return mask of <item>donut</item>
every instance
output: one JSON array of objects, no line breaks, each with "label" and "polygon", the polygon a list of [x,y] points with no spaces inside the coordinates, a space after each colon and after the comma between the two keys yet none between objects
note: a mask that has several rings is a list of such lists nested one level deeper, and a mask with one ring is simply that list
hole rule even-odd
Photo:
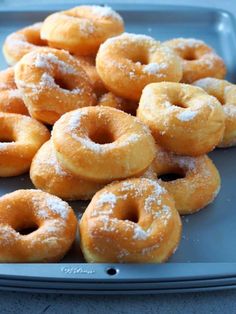
[{"label": "donut", "polygon": [[97,72],[95,64],[95,57],[83,56],[75,56],[79,61],[81,65],[85,71],[88,76],[90,80],[94,91],[98,97],[107,92],[107,90],[105,87],[103,82]]},{"label": "donut", "polygon": [[26,107],[22,98],[21,92],[17,89],[15,82],[14,75],[14,69],[11,67],[5,70],[1,71],[0,72],[0,112],[16,113],[26,115],[28,115],[28,111]]},{"label": "donut", "polygon": [[225,130],[224,135],[222,141],[218,145],[218,147],[228,147],[236,145],[236,85],[233,84],[225,80],[218,79],[214,78],[205,78],[194,82],[193,85],[203,88],[209,95],[216,97],[221,104],[224,111],[225,117]]},{"label": "donut", "polygon": [[79,224],[80,232],[81,247],[86,261],[96,263],[114,263],[118,262],[133,263],[158,263],[166,261],[174,252],[179,244],[181,233],[181,221],[178,213],[175,208],[173,200],[163,187],[154,181],[146,179],[133,179],[115,183],[108,186],[96,193],[91,202],[85,211]]},{"label": "donut", "polygon": [[159,83],[152,83],[145,87],[142,94],[137,112],[139,119],[149,126],[157,143],[166,150],[169,150],[180,155],[199,156],[211,151],[221,142],[224,133],[225,123],[224,113],[221,105],[215,97],[209,95],[201,88],[181,83],[163,82]]},{"label": "donut", "polygon": [[104,184],[94,182],[82,179],[74,175],[70,172],[57,160],[55,151],[51,142],[52,141],[48,141],[39,149],[34,158],[31,165],[30,172],[30,177],[35,187],[49,193],[57,196],[65,200],[88,200],[92,198],[95,193],[99,190],[104,187]]},{"label": "donut", "polygon": [[73,211],[70,206],[59,198],[38,190],[19,190],[5,195],[0,198],[0,262],[5,263],[9,262],[13,263],[40,262],[56,262],[62,259],[71,246],[76,236],[77,225],[77,221]]},{"label": "donut", "polygon": [[40,48],[26,55],[19,61],[15,67],[15,73],[16,85],[23,94],[23,98],[31,116],[36,119],[45,123],[54,124],[59,117],[66,112],[76,109],[80,107],[89,106],[96,104],[96,97],[93,91],[92,86],[85,72],[76,59],[71,56],[66,51],[49,48]]},{"label": "donut", "polygon": [[196,212],[205,207],[213,201],[219,192],[221,182],[219,172],[209,157],[205,155],[194,157],[176,155],[171,152],[165,152],[162,148],[158,147],[156,156],[151,166],[149,172],[146,176],[151,179],[155,179],[159,184],[165,188],[174,199],[176,208],[181,215],[190,214]]},{"label": "donut", "polygon": [[10,113],[0,113],[0,177],[4,177],[15,176],[22,174],[28,171],[33,157],[42,144],[50,138],[50,134],[46,127],[39,122],[29,117],[23,115]]},{"label": "donut", "polygon": [[222,58],[217,55],[214,50],[201,40],[199,40],[192,38],[176,38],[163,43],[174,50],[179,56],[182,60],[183,66],[183,76],[181,82],[186,83],[191,83],[196,80],[206,77],[215,77],[221,79],[225,77],[226,73],[226,67]]},{"label": "donut", "polygon": [[116,109],[108,107],[97,106],[93,107],[82,108],[65,114],[55,123],[52,133],[52,139],[58,160],[70,171],[84,179],[99,182],[104,182],[121,179],[137,175],[145,170],[151,163],[155,156],[155,143],[148,128],[141,123],[134,117]]},{"label": "donut", "polygon": [[66,11],[58,12],[48,16],[43,23],[41,30],[41,38],[48,41],[49,46],[70,51],[72,53],[79,55],[95,55],[101,43],[102,43],[108,38],[119,34],[124,31],[124,25],[121,16],[110,8],[109,7],[93,6],[83,5],[85,6],[79,6]]},{"label": "donut", "polygon": [[148,84],[153,82],[168,81],[172,81],[177,82],[181,80],[182,76],[182,66],[180,58],[169,47],[159,44],[161,43],[148,36],[128,33],[124,33],[120,35],[109,39],[100,46],[96,59],[96,67],[99,74],[108,90],[121,97],[137,101],[139,101],[143,88]]},{"label": "donut", "polygon": [[4,43],[3,48],[3,53],[6,60],[9,65],[13,65],[17,63],[23,56],[29,52],[38,48],[38,47],[47,46],[47,42],[46,41],[41,39],[40,36],[40,31],[42,24],[43,23],[35,23],[34,25],[28,26],[9,35],[7,37]]},{"label": "donut", "polygon": [[135,116],[138,105],[138,103],[134,101],[122,98],[113,94],[114,93],[108,92],[104,94],[98,99],[98,104],[99,106],[103,106],[110,107],[118,109]]}]

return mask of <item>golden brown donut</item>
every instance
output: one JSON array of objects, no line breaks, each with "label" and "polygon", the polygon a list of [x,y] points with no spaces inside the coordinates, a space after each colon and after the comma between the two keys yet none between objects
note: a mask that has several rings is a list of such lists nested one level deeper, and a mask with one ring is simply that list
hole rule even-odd
[{"label": "golden brown donut", "polygon": [[99,74],[108,90],[121,97],[138,101],[141,95],[143,88],[148,84],[153,82],[168,81],[178,82],[182,77],[182,66],[180,58],[175,54],[173,50],[163,45],[159,42],[148,36],[128,33],[124,33],[120,35],[109,39],[100,46],[96,59],[96,67]]},{"label": "golden brown donut", "polygon": [[224,133],[225,123],[224,113],[221,105],[215,97],[209,95],[201,88],[185,84],[177,83],[163,82],[150,84],[144,88],[137,111],[137,115],[143,123],[149,126],[156,141],[163,148],[174,152],[180,155],[198,156],[206,153],[214,149],[221,141]]},{"label": "golden brown donut", "polygon": [[28,171],[33,157],[42,144],[50,138],[50,134],[46,127],[39,122],[29,117],[23,115],[10,113],[0,113],[0,177],[16,176]]},{"label": "golden brown donut", "polygon": [[[0,198],[0,262],[4,263],[49,262],[56,262],[63,258],[66,253],[75,239],[77,227],[77,221],[73,211],[68,204],[56,197],[44,192],[37,190],[19,190],[5,195]],[[33,229],[30,233],[25,234],[26,229]]]},{"label": "golden brown donut", "polygon": [[21,92],[17,89],[15,82],[14,75],[14,69],[15,68],[11,67],[5,70],[1,71],[0,72],[0,112],[16,113],[26,115],[28,115],[28,111],[23,101]]},{"label": "golden brown donut", "polygon": [[173,200],[163,187],[154,181],[146,179],[134,179],[112,184],[97,192],[82,217],[80,224],[81,247],[85,258],[88,262],[103,263],[103,262],[114,263],[118,262],[133,263],[158,263],[166,261],[174,252],[179,244],[181,233],[181,221],[178,213],[175,208]]},{"label": "golden brown donut", "polygon": [[206,77],[224,78],[226,74],[226,68],[223,59],[218,56],[214,51],[214,50],[201,40],[199,40],[192,38],[177,38],[162,43],[175,50],[174,51],[178,54],[182,60],[183,66],[183,76],[181,81],[185,83],[191,83],[196,80]]},{"label": "golden brown donut", "polygon": [[92,198],[95,193],[99,190],[104,187],[104,184],[94,182],[82,179],[74,175],[70,172],[57,160],[55,151],[51,142],[52,141],[48,141],[39,149],[32,162],[30,170],[30,177],[32,181],[36,188],[37,188],[66,200],[88,200]]},{"label": "golden brown donut", "polygon": [[3,48],[3,53],[6,60],[9,65],[13,65],[17,63],[23,56],[33,50],[37,49],[38,47],[47,46],[47,42],[46,41],[41,39],[40,36],[40,31],[42,24],[43,23],[35,23],[34,25],[28,26],[9,35],[7,37],[4,43]]},{"label": "golden brown donut", "polygon": [[236,145],[236,85],[231,83],[227,81],[214,78],[205,78],[194,82],[193,85],[203,88],[208,94],[213,96],[217,98],[221,104],[222,104],[225,116],[225,130],[224,135],[222,140],[217,147],[228,147]]},{"label": "golden brown donut", "polygon": [[133,115],[136,116],[136,111],[138,106],[137,102],[119,97],[110,92],[108,92],[104,94],[98,99],[98,105],[101,106],[112,107],[121,110],[125,112]]},{"label": "golden brown donut", "polygon": [[149,174],[146,176],[153,180],[154,179],[170,193],[174,199],[176,208],[181,215],[194,213],[205,207],[215,199],[220,189],[221,182],[219,172],[211,160],[206,154],[198,157],[180,156],[170,152],[166,152],[158,146],[156,157],[149,169]]},{"label": "golden brown donut", "polygon": [[83,56],[75,56],[79,61],[81,65],[85,71],[89,78],[92,84],[94,92],[95,92],[98,97],[107,92],[107,90],[103,82],[97,72],[95,64],[95,57]]},{"label": "golden brown donut", "polygon": [[124,31],[124,25],[121,16],[110,8],[109,7],[93,6],[84,5],[73,8],[69,10],[55,13],[47,17],[43,23],[41,31],[41,38],[42,38],[48,41],[49,46],[67,50],[78,55],[95,55],[101,43],[105,41],[108,38],[119,34]]},{"label": "golden brown donut", "polygon": [[16,85],[23,94],[23,98],[31,116],[36,119],[49,124],[53,124],[64,113],[81,107],[90,106],[96,104],[96,97],[94,93],[88,77],[78,61],[67,52],[62,50],[58,50],[50,48],[42,48],[31,52],[22,58],[15,67],[15,73]]},{"label": "golden brown donut", "polygon": [[68,113],[64,115],[55,123],[52,133],[52,139],[56,152],[57,158],[68,170],[84,179],[99,182],[105,182],[129,177],[137,175],[143,172],[151,163],[155,155],[155,143],[148,128],[141,123],[134,117],[116,109],[108,107],[97,106],[93,107],[82,108]]}]

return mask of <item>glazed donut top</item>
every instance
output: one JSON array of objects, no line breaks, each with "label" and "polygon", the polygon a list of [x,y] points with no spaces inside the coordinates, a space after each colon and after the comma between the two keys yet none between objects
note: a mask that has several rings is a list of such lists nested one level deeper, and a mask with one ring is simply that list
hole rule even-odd
[{"label": "glazed donut top", "polygon": [[[99,53],[105,53],[104,58],[109,57],[108,61],[110,62],[110,53],[112,54],[113,66],[118,66],[121,70],[125,71],[132,66],[132,70],[128,73],[131,78],[139,77],[142,75],[157,76],[161,79],[165,80],[168,76],[170,70],[176,62],[174,61],[179,61],[179,57],[174,53],[172,49],[160,43],[160,42],[149,36],[141,34],[125,33],[108,39],[100,46]],[[180,62],[178,62],[176,71],[180,81],[182,75],[182,68]]]},{"label": "glazed donut top", "polygon": [[218,100],[214,97],[209,95],[202,89],[198,87],[189,85],[188,84],[167,82],[162,82],[160,83],[153,83],[146,86],[143,92],[138,111],[145,108],[145,115],[152,120],[155,119],[165,121],[164,124],[167,127],[178,127],[178,124],[190,125],[193,121],[197,121],[200,123],[206,119],[214,113],[218,113],[223,120],[222,109]]},{"label": "glazed donut top", "polygon": [[96,95],[94,94],[90,80],[77,59],[71,56],[67,51],[48,48],[42,48],[31,52],[23,57],[18,63],[15,68],[15,75],[17,87],[22,90],[25,101],[31,115],[37,119],[47,123],[52,124],[64,113],[75,109],[81,106],[88,106],[96,103]]},{"label": "glazed donut top", "polygon": [[[0,245],[1,251],[0,260],[4,259],[8,261],[26,262],[47,261],[56,261],[63,256],[70,246],[75,238],[77,226],[77,221],[73,211],[69,205],[57,197],[38,190],[19,190],[5,195],[0,198]],[[28,228],[32,228],[37,230],[25,235],[20,232]]]},{"label": "glazed donut top", "polygon": [[[159,259],[162,260],[162,254],[165,255],[165,259],[169,256],[170,252],[163,254],[163,250],[169,246],[173,231],[178,225],[178,231],[175,239],[172,239],[174,250],[178,244],[181,231],[181,221],[175,208],[173,200],[163,187],[154,181],[147,179],[133,179],[120,182],[112,183],[97,193],[92,200],[85,212],[80,223],[81,227],[87,219],[89,237],[94,238],[93,250],[95,254],[110,261],[117,260],[121,262],[132,260],[132,256],[140,255],[139,261],[145,260],[149,257],[154,261],[153,253],[159,247]],[[84,250],[88,255],[90,250],[86,251],[86,235],[84,235],[84,241],[85,245]],[[112,246],[111,250],[107,251],[108,244]],[[107,242],[102,245],[103,240],[108,238]],[[93,260],[93,256],[89,256],[89,259]]]},{"label": "glazed donut top", "polygon": [[100,44],[108,38],[123,32],[124,28],[123,20],[120,15],[108,7],[95,6],[88,6],[79,6],[66,11],[55,13],[46,18],[41,29],[41,37],[48,40],[51,45],[56,48],[62,48],[68,50],[72,53],[79,55],[92,55],[96,53]]},{"label": "glazed donut top", "polygon": [[42,23],[40,22],[24,28],[18,31],[7,36],[6,40],[3,47],[3,51],[8,63],[11,65],[13,65],[17,62],[27,53],[33,50],[39,48],[37,47],[47,46],[47,42],[46,41],[41,39],[40,36],[40,30],[42,26]]},{"label": "glazed donut top", "polygon": [[213,96],[217,98],[223,106],[222,108],[227,116],[236,117],[236,85],[229,82],[228,81],[214,78],[205,78],[194,82],[193,85],[203,88],[206,92]]},{"label": "glazed donut top", "polygon": [[187,83],[191,83],[196,80],[208,76],[220,78],[224,78],[226,72],[226,68],[222,59],[222,58],[217,55],[214,50],[201,40],[196,39],[192,38],[177,38],[164,42],[164,44],[171,48],[181,57],[183,64],[183,75],[182,82]]}]

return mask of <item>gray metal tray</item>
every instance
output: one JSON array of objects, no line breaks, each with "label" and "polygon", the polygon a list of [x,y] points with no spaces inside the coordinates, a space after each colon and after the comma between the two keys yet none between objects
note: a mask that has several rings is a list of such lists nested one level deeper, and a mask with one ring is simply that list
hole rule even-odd
[{"label": "gray metal tray", "polygon": [[[236,287],[236,251],[235,247],[236,231],[235,185],[236,165],[235,161],[236,148],[217,150],[210,154],[219,170],[222,177],[222,189],[215,202],[200,212],[190,216],[183,217],[183,234],[180,247],[168,263],[156,265],[102,264],[86,264],[78,247],[74,246],[61,263],[55,264],[0,264],[0,289],[13,290],[76,293],[126,293],[153,293],[210,290]],[[228,69],[227,79],[236,83],[235,59],[236,43],[235,21],[229,13],[213,9],[170,6],[146,5],[123,5],[113,5],[125,19],[127,31],[151,35],[160,40],[165,40],[175,37],[195,37],[203,40],[215,48],[218,53],[224,58]],[[0,46],[2,46],[5,36],[9,33],[24,26],[41,20],[53,11],[73,6],[69,3],[65,6],[54,5],[42,8],[38,7],[24,8],[13,11],[1,10],[0,15]],[[0,195],[22,188],[33,188],[28,175],[12,178],[0,179]],[[72,206],[78,214],[82,212],[86,205],[78,202],[71,202]],[[1,54],[0,59],[1,69],[6,66],[3,56]],[[114,273],[109,269],[115,269]]]}]

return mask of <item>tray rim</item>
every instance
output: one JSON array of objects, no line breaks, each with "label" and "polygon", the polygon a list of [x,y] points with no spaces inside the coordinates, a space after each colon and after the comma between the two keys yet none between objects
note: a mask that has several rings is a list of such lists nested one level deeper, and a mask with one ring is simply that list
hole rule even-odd
[{"label": "tray rim", "polygon": [[[158,264],[98,264],[78,263],[44,264],[0,264],[0,289],[9,290],[13,290],[43,292],[52,292],[75,293],[85,294],[106,293],[159,293],[200,291],[211,290],[216,290],[230,288],[236,288],[236,263],[219,263],[180,263]],[[196,6],[182,5],[144,4],[140,3],[136,4],[134,9],[133,4],[119,3],[109,3],[107,4],[117,10],[132,11],[150,11],[150,10],[183,12],[192,11],[207,13],[212,13],[219,17],[223,15],[228,18],[235,31],[236,28],[236,21],[234,15],[229,11],[218,8]],[[62,4],[46,4],[43,8],[37,4],[23,5],[19,7],[13,5],[10,7],[0,8],[0,14],[3,13],[15,14],[20,13],[41,13],[65,8],[77,5],[84,2],[79,0],[76,4],[69,2]],[[151,278],[145,278],[142,276],[134,278],[132,272],[133,267],[145,268],[152,267],[157,267],[155,275],[151,272]],[[108,267],[119,269],[119,277],[106,275],[106,270]],[[178,276],[171,277],[170,275],[174,267],[180,267]],[[70,289],[61,287],[66,283],[75,283],[75,289]],[[199,272],[199,265],[203,266],[212,271],[209,273]],[[108,277],[95,276],[91,277],[91,274],[95,274],[97,269]],[[120,290],[119,287],[129,283],[133,284],[128,290],[124,289]],[[31,267],[38,276],[32,276],[27,273]],[[70,267],[72,273],[66,273],[61,270],[66,267]],[[42,270],[50,268],[49,273],[41,276]],[[104,284],[101,288],[94,290],[94,284],[100,284]],[[76,273],[76,268],[84,269],[85,273]],[[146,289],[145,284],[149,285],[153,283],[153,289]],[[54,288],[59,282],[62,286],[58,289]],[[164,290],[163,283],[171,285]],[[37,287],[37,283],[43,283],[44,287]],[[130,278],[125,273],[129,269]],[[84,283],[88,284],[88,289],[84,288]],[[177,281],[178,285],[174,289],[173,286]],[[236,39],[236,31],[232,34]],[[141,285],[140,289],[137,289],[139,283]],[[106,290],[107,286],[113,290]],[[187,285],[184,288],[183,283]],[[163,277],[163,269],[165,276]],[[18,286],[14,285],[18,282]],[[24,269],[25,266],[28,270]],[[124,277],[121,276],[122,272]]]}]

